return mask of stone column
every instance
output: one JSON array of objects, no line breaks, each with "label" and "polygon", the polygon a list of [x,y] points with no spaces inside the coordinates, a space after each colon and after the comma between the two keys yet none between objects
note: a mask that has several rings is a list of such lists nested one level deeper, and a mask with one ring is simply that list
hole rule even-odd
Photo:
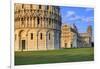
[{"label": "stone column", "polygon": [[40,25],[42,28],[42,16],[41,19]]},{"label": "stone column", "polygon": [[33,29],[35,26],[35,18],[33,16]]},{"label": "stone column", "polygon": [[22,49],[21,44],[21,36],[19,34],[19,42],[18,40],[19,51],[23,50]]},{"label": "stone column", "polygon": [[43,16],[43,29],[45,26],[45,21]]},{"label": "stone column", "polygon": [[31,25],[30,21],[31,23],[30,18],[29,16],[28,26],[30,29],[30,23]]},{"label": "stone column", "polygon": [[16,52],[17,51],[19,50],[19,37],[17,33],[16,36],[16,40],[14,40],[14,46],[15,44],[14,48]]},{"label": "stone column", "polygon": [[37,35],[36,39],[37,51],[39,49],[38,44],[38,37],[39,39],[38,34],[37,32],[36,37]]},{"label": "stone column", "polygon": [[21,17],[19,20],[19,26],[21,29]]},{"label": "stone column", "polygon": [[49,48],[47,47],[48,45],[48,41],[47,36],[48,38],[47,33],[46,31],[45,35],[46,39],[45,40],[45,45],[47,50]]},{"label": "stone column", "polygon": [[26,33],[26,49],[28,52],[28,33]]},{"label": "stone column", "polygon": [[35,19],[35,27],[37,27],[37,16]]}]

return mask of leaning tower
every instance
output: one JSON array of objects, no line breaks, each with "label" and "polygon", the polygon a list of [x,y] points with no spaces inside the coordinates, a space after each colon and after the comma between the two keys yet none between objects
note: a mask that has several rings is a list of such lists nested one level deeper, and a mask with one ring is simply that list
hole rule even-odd
[{"label": "leaning tower", "polygon": [[90,24],[87,29],[87,31],[89,39],[89,45],[91,48],[92,44],[91,46],[92,42],[92,36],[93,38],[92,31],[92,26]]},{"label": "leaning tower", "polygon": [[14,32],[14,45],[15,51],[27,51],[42,50],[46,50],[59,49],[60,47],[60,41],[61,25],[61,21],[60,8],[58,6],[44,5],[27,4],[22,4],[16,3],[14,6],[14,29],[15,27]]},{"label": "leaning tower", "polygon": [[91,36],[89,37],[92,37],[92,26],[90,24],[87,29],[87,33]]}]

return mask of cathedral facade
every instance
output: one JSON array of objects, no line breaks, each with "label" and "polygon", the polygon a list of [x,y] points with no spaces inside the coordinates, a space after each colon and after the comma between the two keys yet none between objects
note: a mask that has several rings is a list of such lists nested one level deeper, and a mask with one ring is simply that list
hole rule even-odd
[{"label": "cathedral facade", "polygon": [[22,4],[16,3],[14,6],[14,26],[15,30],[14,28],[15,33],[14,34],[15,38],[14,41],[14,45],[15,51],[27,51],[42,50],[48,50],[59,49],[60,47],[61,27],[61,16],[59,12],[60,12],[60,8],[58,6],[42,5],[26,4]]},{"label": "cathedral facade", "polygon": [[92,40],[92,27],[89,25],[86,32],[81,33],[79,32],[78,31],[77,26],[76,28],[75,24],[71,25],[64,24],[63,26],[62,24],[61,31],[61,48],[78,48],[89,47],[93,47],[91,46]]},{"label": "cathedral facade", "polygon": [[78,31],[75,25],[71,25],[73,26],[65,24],[63,26],[62,24],[61,31],[61,48],[76,48],[80,45],[78,43],[79,41],[79,36]]}]

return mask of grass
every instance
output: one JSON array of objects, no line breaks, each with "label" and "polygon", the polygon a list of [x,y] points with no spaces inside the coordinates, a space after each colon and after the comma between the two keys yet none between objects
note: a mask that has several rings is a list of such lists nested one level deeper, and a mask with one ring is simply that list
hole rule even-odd
[{"label": "grass", "polygon": [[67,62],[71,62],[86,61],[93,61],[94,59],[94,49],[92,48],[72,48],[70,49],[65,49],[55,50],[41,51],[35,51],[21,52],[15,52],[15,65],[21,65],[34,64],[38,64],[53,63]]}]

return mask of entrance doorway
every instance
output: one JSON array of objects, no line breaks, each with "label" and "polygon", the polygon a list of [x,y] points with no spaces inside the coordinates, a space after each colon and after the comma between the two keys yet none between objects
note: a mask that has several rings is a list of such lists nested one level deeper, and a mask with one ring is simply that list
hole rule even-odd
[{"label": "entrance doorway", "polygon": [[65,48],[67,48],[67,43],[65,43]]},{"label": "entrance doorway", "polygon": [[25,40],[22,40],[22,52],[25,48]]},{"label": "entrance doorway", "polygon": [[72,43],[71,45],[71,49],[73,47]]}]

